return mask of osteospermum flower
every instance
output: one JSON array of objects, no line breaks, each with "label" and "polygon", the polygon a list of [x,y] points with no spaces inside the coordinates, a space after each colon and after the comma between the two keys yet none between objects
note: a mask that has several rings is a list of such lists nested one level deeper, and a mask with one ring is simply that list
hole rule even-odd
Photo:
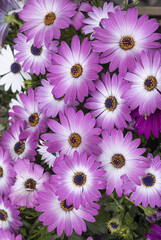
[{"label": "osteospermum flower", "polygon": [[136,139],[132,141],[132,133],[128,132],[124,138],[121,130],[112,129],[111,135],[106,132],[108,131],[103,130],[102,135],[103,139],[99,146],[103,152],[97,157],[98,161],[102,162],[102,168],[106,170],[106,175],[105,177],[107,181],[106,194],[109,195],[116,189],[117,194],[120,198],[123,190],[122,188],[123,182],[121,178],[125,173],[131,181],[138,185],[141,185],[141,181],[138,176],[145,177],[146,175],[144,171],[142,171],[150,165],[146,162],[146,158],[140,155],[145,152],[145,148],[137,148],[141,141],[140,139]]},{"label": "osteospermum flower", "polygon": [[10,188],[14,183],[15,172],[13,166],[11,162],[11,158],[9,156],[9,152],[2,149],[2,147],[0,147],[0,192],[1,196],[2,196],[9,193],[10,189]]},{"label": "osteospermum flower", "polygon": [[16,236],[12,233],[9,231],[5,231],[2,229],[0,229],[0,232],[1,240],[22,240],[22,235],[20,235],[20,234]]},{"label": "osteospermum flower", "polygon": [[23,225],[21,221],[19,220],[22,219],[18,216],[20,213],[20,211],[19,211],[17,206],[12,204],[11,203],[11,202],[6,195],[3,199],[1,195],[0,198],[0,229],[5,230],[5,231],[8,230],[13,233],[13,232],[15,233],[16,232],[17,234],[17,229],[18,231],[19,227]]},{"label": "osteospermum flower", "polygon": [[152,233],[150,232],[149,231],[146,235],[146,238],[147,236],[149,240],[160,240],[161,238],[161,226],[159,226],[154,224],[152,225],[151,226],[151,227],[153,231]]},{"label": "osteospermum flower", "polygon": [[146,208],[149,203],[152,208],[154,208],[156,204],[156,206],[161,207],[161,192],[160,188],[161,182],[161,164],[160,157],[158,154],[157,156],[153,158],[152,154],[148,154],[148,158],[151,158],[151,162],[150,167],[145,170],[146,176],[142,178],[141,179],[141,185],[139,186],[135,186],[136,188],[136,190],[132,193],[130,197],[130,201],[134,201],[135,199],[135,205],[137,206],[142,202],[143,207]]},{"label": "osteospermum flower", "polygon": [[126,76],[125,74],[125,79],[131,83],[131,88],[123,95],[127,97],[127,98],[129,105],[132,110],[138,107],[139,113],[141,115],[145,113],[148,115],[155,112],[156,108],[157,108],[161,109],[161,100],[160,96],[161,92],[161,62],[160,53],[156,52],[153,58],[151,53],[142,51],[140,57],[140,61],[136,62],[136,68],[131,72],[127,72]]},{"label": "osteospermum flower", "polygon": [[43,42],[44,42],[45,46],[48,48],[53,38],[58,39],[60,38],[60,29],[63,29],[68,28],[71,23],[71,22],[70,18],[75,15],[76,11],[75,10],[78,4],[74,3],[73,3],[69,0],[52,0],[48,1],[44,0],[40,2],[37,0],[28,0],[28,3],[24,6],[23,10],[19,13],[19,17],[23,20],[27,22],[25,23],[24,23],[20,29],[21,33],[23,30],[26,34],[29,40],[33,38],[34,38],[34,46],[39,48],[41,47]]},{"label": "osteospermum flower", "polygon": [[0,58],[0,67],[1,65],[0,72],[0,77],[1,75],[0,81],[0,85],[5,85],[4,88],[6,92],[11,86],[11,88],[12,92],[21,91],[21,90],[24,86],[24,79],[29,80],[31,79],[31,76],[27,73],[24,72],[21,65],[17,62],[16,61],[13,54],[11,49],[9,45],[7,45],[5,50],[5,48],[4,47],[1,51]]},{"label": "osteospermum flower", "polygon": [[38,150],[38,152],[41,156],[41,160],[44,160],[45,163],[48,164],[49,167],[53,167],[54,165],[54,163],[55,165],[57,161],[56,160],[59,156],[59,152],[57,152],[49,153],[47,150],[48,147],[44,145],[44,141],[40,140],[40,144],[38,146],[37,152]]},{"label": "osteospermum flower", "polygon": [[15,171],[17,175],[16,176],[16,180],[14,184],[11,188],[11,190],[9,196],[12,202],[13,203],[19,206],[25,206],[29,208],[32,208],[37,205],[37,199],[36,201],[37,193],[38,192],[43,190],[43,183],[49,181],[49,174],[48,172],[44,173],[44,168],[37,164],[32,163],[27,159],[23,159],[25,160],[18,159],[14,166]]},{"label": "osteospermum flower", "polygon": [[89,205],[85,208],[81,206],[78,210],[75,209],[74,204],[68,205],[66,201],[67,200],[59,201],[57,196],[55,194],[55,190],[53,186],[53,185],[45,183],[44,185],[45,189],[43,192],[39,192],[37,201],[38,199],[39,204],[36,208],[36,212],[37,211],[43,212],[39,218],[39,221],[43,221],[43,225],[47,226],[48,224],[48,232],[50,232],[57,228],[57,233],[60,237],[64,231],[67,237],[71,236],[73,229],[74,229],[77,234],[80,235],[87,230],[84,220],[91,222],[95,222],[95,220],[93,216],[98,214],[98,212],[94,207],[90,206]]},{"label": "osteospermum flower", "polygon": [[93,155],[88,158],[85,152],[80,155],[75,151],[72,158],[65,156],[63,160],[53,169],[56,174],[51,176],[51,181],[57,187],[56,194],[58,196],[58,200],[62,201],[62,200],[66,199],[67,205],[74,204],[75,209],[78,209],[81,205],[85,207],[86,203],[91,204],[92,201],[98,201],[102,194],[97,189],[104,189],[106,182],[103,176],[105,174],[105,170],[99,169],[100,163],[94,161],[96,157]]},{"label": "osteospermum flower", "polygon": [[104,7],[99,7],[93,6],[90,12],[88,12],[88,16],[90,16],[82,21],[86,24],[86,25],[82,27],[82,31],[86,34],[92,33],[90,37],[91,39],[95,38],[93,36],[95,26],[96,27],[101,27],[101,20],[105,18],[106,19],[108,19],[108,13],[111,12],[115,12],[116,9],[121,7],[118,7],[120,6],[114,7],[113,2],[111,2],[107,4],[107,2],[105,2],[103,6]]},{"label": "osteospermum flower", "polygon": [[16,57],[17,62],[21,63],[25,73],[28,69],[32,75],[34,73],[37,75],[41,74],[45,74],[45,68],[51,65],[52,54],[53,52],[57,52],[57,49],[58,41],[52,41],[48,49],[43,45],[38,48],[33,45],[33,39],[28,41],[27,42],[27,38],[24,34],[18,33],[17,36],[17,38],[13,41],[17,44],[13,46],[16,50],[15,59]]},{"label": "osteospermum flower", "polygon": [[35,100],[35,96],[34,91],[31,87],[28,91],[28,95],[21,93],[19,95],[20,100],[21,100],[19,104],[12,107],[12,111],[9,111],[9,114],[11,118],[11,122],[14,122],[15,120],[26,121],[27,125],[27,127],[21,132],[19,137],[21,141],[22,141],[28,137],[30,134],[30,136],[34,136],[37,139],[39,137],[39,133],[42,132],[44,132],[46,130],[47,120],[44,114],[39,111],[38,109],[38,105]]},{"label": "osteospermum flower", "polygon": [[96,33],[93,35],[97,40],[93,42],[93,50],[97,52],[103,52],[100,57],[100,63],[106,63],[110,62],[109,71],[112,72],[117,68],[119,68],[119,72],[124,76],[127,70],[134,70],[135,66],[135,60],[138,56],[142,50],[147,50],[160,47],[160,43],[154,41],[160,39],[160,34],[154,32],[159,26],[156,19],[148,19],[148,15],[143,15],[138,20],[138,10],[130,8],[126,11],[122,11],[119,9],[116,10],[115,13],[109,12],[108,14],[109,20],[103,19],[101,22],[103,28],[96,28],[94,29]]},{"label": "osteospermum flower", "polygon": [[8,150],[11,158],[15,161],[19,158],[23,159],[26,158],[31,159],[29,160],[33,161],[35,160],[34,156],[36,155],[36,151],[35,150],[37,147],[37,141],[31,136],[28,137],[23,141],[20,140],[20,134],[25,130],[25,126],[28,125],[24,122],[18,121],[16,121],[12,123],[11,126],[8,131],[4,131],[2,136],[1,139],[0,145],[4,148],[2,149]]},{"label": "osteospermum flower", "polygon": [[48,126],[52,131],[52,133],[46,133],[42,135],[41,136],[42,139],[46,141],[45,145],[48,146],[48,151],[52,153],[60,151],[60,154],[63,155],[65,154],[72,157],[75,150],[81,153],[84,151],[90,156],[93,153],[97,155],[101,152],[97,145],[101,140],[98,136],[100,134],[101,130],[98,128],[94,128],[95,124],[95,119],[91,117],[90,113],[84,115],[82,111],[80,109],[77,113],[73,108],[66,108],[64,114],[60,112],[59,114],[60,122],[59,124],[56,120],[49,119],[48,122]]},{"label": "osteospermum flower", "polygon": [[49,82],[54,85],[53,93],[54,93],[56,98],[62,97],[65,93],[64,99],[65,103],[70,99],[72,104],[76,98],[82,102],[87,95],[88,97],[89,90],[91,91],[95,90],[95,87],[93,81],[99,78],[97,73],[101,71],[102,67],[98,64],[99,62],[99,57],[97,53],[91,52],[91,43],[86,37],[81,44],[78,36],[77,35],[72,38],[71,45],[71,50],[69,47],[63,40],[61,43],[61,45],[58,51],[58,54],[53,54],[54,65],[48,68],[49,74],[47,74],[47,78],[51,81]]},{"label": "osteospermum flower", "polygon": [[92,110],[91,113],[93,117],[97,117],[96,121],[98,126],[108,130],[109,134],[113,129],[115,124],[118,129],[122,129],[127,127],[126,121],[131,121],[130,112],[129,106],[127,105],[126,100],[121,96],[130,88],[129,84],[124,81],[123,81],[122,77],[115,74],[112,77],[112,79],[110,79],[110,75],[107,71],[106,75],[103,74],[102,77],[103,81],[98,80],[95,85],[97,90],[91,93],[92,97],[87,99],[86,102],[85,107]]}]

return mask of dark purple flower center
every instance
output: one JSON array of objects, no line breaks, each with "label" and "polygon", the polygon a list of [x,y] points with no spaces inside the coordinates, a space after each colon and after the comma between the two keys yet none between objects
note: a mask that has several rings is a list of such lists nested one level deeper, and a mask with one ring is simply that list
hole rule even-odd
[{"label": "dark purple flower center", "polygon": [[71,67],[71,73],[74,78],[78,78],[82,73],[82,68],[80,64],[75,64],[75,65]]},{"label": "dark purple flower center", "polygon": [[151,187],[155,184],[156,180],[155,176],[149,173],[148,173],[146,177],[142,178],[142,182],[144,186],[149,187]]},{"label": "dark purple flower center", "polygon": [[38,48],[32,45],[30,51],[31,49],[31,53],[35,56],[40,56],[42,52],[42,47],[40,48]]},{"label": "dark purple flower center", "polygon": [[118,219],[111,219],[107,224],[107,226],[111,233],[113,233],[117,231],[118,231],[118,230],[120,227],[120,223]]},{"label": "dark purple flower center", "polygon": [[81,143],[81,136],[78,134],[76,133],[74,133],[70,135],[69,138],[69,142],[72,147],[78,147]]},{"label": "dark purple flower center", "polygon": [[56,153],[52,153],[52,155],[56,157]]},{"label": "dark purple flower center", "polygon": [[155,77],[151,76],[150,76],[146,78],[144,82],[144,86],[146,90],[151,91],[155,88],[157,87],[157,81]]},{"label": "dark purple flower center", "polygon": [[85,184],[86,180],[86,175],[85,174],[81,172],[77,172],[73,177],[73,183],[77,186],[83,186]]},{"label": "dark purple flower center", "polygon": [[47,13],[44,18],[44,22],[46,26],[47,25],[48,26],[53,24],[56,17],[54,13],[52,12],[48,13]]},{"label": "dark purple flower center", "polygon": [[25,143],[21,141],[17,142],[14,146],[14,149],[15,153],[19,155],[24,151],[25,147]]},{"label": "dark purple flower center", "polygon": [[109,96],[111,97],[109,97],[106,99],[104,104],[105,104],[106,109],[108,109],[110,111],[116,110],[115,109],[117,106],[117,101],[115,97]]},{"label": "dark purple flower center", "polygon": [[32,113],[34,114],[31,114],[29,118],[28,117],[29,123],[31,126],[35,126],[38,122],[39,121],[39,117],[37,113]]},{"label": "dark purple flower center", "polygon": [[0,177],[3,177],[3,169],[4,168],[0,167]]},{"label": "dark purple flower center", "polygon": [[15,74],[19,73],[21,70],[21,65],[20,64],[15,62],[16,63],[12,63],[11,68],[11,72]]},{"label": "dark purple flower center", "polygon": [[132,37],[128,36],[124,36],[124,38],[123,36],[120,42],[120,47],[124,50],[129,50],[133,48],[135,44],[134,39]]},{"label": "dark purple flower center", "polygon": [[112,228],[117,229],[119,225],[114,222],[112,222],[110,223]]},{"label": "dark purple flower center", "polygon": [[112,162],[111,160],[112,165],[116,168],[122,168],[125,164],[125,158],[120,154],[115,154],[112,158]]},{"label": "dark purple flower center", "polygon": [[7,220],[8,214],[7,216],[7,212],[3,211],[5,210],[0,209],[0,221],[4,221],[3,222]]},{"label": "dark purple flower center", "polygon": [[67,212],[67,211],[71,211],[74,207],[74,205],[72,204],[68,206],[66,202],[66,199],[62,201],[61,202],[60,204],[62,209]]},{"label": "dark purple flower center", "polygon": [[31,178],[29,179],[25,182],[25,187],[27,191],[34,191],[36,188],[36,181]]}]

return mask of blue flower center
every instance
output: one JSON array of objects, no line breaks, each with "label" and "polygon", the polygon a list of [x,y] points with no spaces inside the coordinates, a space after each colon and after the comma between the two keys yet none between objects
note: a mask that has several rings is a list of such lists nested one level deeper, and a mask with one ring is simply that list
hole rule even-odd
[{"label": "blue flower center", "polygon": [[150,76],[146,78],[144,82],[144,86],[146,90],[151,91],[155,88],[157,87],[157,81],[155,77],[151,76]]},{"label": "blue flower center", "polygon": [[36,181],[31,178],[29,179],[25,182],[25,189],[28,191],[34,191],[36,188]]},{"label": "blue flower center", "polygon": [[74,78],[78,78],[82,73],[82,68],[80,64],[75,64],[75,65],[71,67],[71,73]]},{"label": "blue flower center", "polygon": [[77,172],[73,177],[73,183],[77,186],[83,186],[85,184],[86,180],[86,175],[85,174],[81,172]]},{"label": "blue flower center", "polygon": [[62,201],[61,202],[60,204],[62,209],[67,212],[67,211],[71,211],[74,207],[74,205],[72,204],[68,206],[66,202],[66,199]]},{"label": "blue flower center", "polygon": [[104,103],[107,110],[112,111],[116,109],[117,105],[117,101],[115,97],[109,96],[111,97],[108,97],[105,101],[105,103]]},{"label": "blue flower center", "polygon": [[7,214],[4,210],[0,209],[0,221],[4,221],[3,222],[7,220],[8,215]]},{"label": "blue flower center", "polygon": [[112,165],[116,168],[122,168],[125,164],[125,158],[120,154],[115,154],[112,158],[112,162],[111,160]]},{"label": "blue flower center", "polygon": [[51,153],[52,155],[56,157],[56,153]]},{"label": "blue flower center", "polygon": [[129,50],[133,48],[135,44],[134,39],[132,37],[128,36],[124,36],[124,38],[123,36],[120,42],[120,47],[124,50]]},{"label": "blue flower center", "polygon": [[0,169],[0,177],[3,177],[3,170],[1,166]]},{"label": "blue flower center", "polygon": [[14,149],[15,153],[19,155],[24,151],[25,147],[25,143],[21,141],[17,142],[14,146]]},{"label": "blue flower center", "polygon": [[31,126],[35,126],[38,122],[39,121],[39,117],[37,113],[32,113],[34,114],[31,114],[29,118],[28,117],[29,123]]},{"label": "blue flower center", "polygon": [[21,70],[21,65],[20,64],[15,62],[16,63],[12,63],[11,68],[11,72],[15,74],[19,73]]},{"label": "blue flower center", "polygon": [[38,48],[32,45],[31,48],[31,53],[35,56],[40,56],[42,52],[42,47],[40,48]]},{"label": "blue flower center", "polygon": [[148,173],[146,177],[142,178],[142,182],[144,186],[149,187],[151,187],[155,184],[156,180],[155,176],[149,173]]}]

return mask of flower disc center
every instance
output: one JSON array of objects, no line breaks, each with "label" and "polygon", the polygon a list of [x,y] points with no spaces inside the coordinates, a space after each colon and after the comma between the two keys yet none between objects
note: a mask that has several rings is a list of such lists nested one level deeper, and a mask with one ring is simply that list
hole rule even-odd
[{"label": "flower disc center", "polygon": [[0,221],[4,221],[3,222],[7,220],[8,214],[7,216],[7,212],[3,211],[5,210],[0,209]]},{"label": "flower disc center", "polygon": [[115,109],[117,106],[117,101],[115,97],[109,96],[111,97],[108,97],[105,101],[105,103],[104,103],[107,110],[111,111],[115,110]]},{"label": "flower disc center", "polygon": [[31,126],[35,126],[38,122],[39,121],[39,117],[37,113],[32,113],[34,114],[31,114],[29,118],[27,119],[29,119],[29,123]]},{"label": "flower disc center", "polygon": [[48,26],[53,24],[56,17],[54,13],[53,12],[49,12],[51,13],[46,14],[44,18],[44,22],[46,26],[47,25]]},{"label": "flower disc center", "polygon": [[72,147],[78,147],[81,143],[81,136],[80,135],[76,133],[72,133],[69,137],[69,142]]},{"label": "flower disc center", "polygon": [[74,207],[74,205],[72,204],[68,206],[66,203],[66,199],[62,201],[61,202],[60,204],[62,209],[67,212],[67,211],[71,211]]},{"label": "flower disc center", "polygon": [[20,64],[15,62],[16,63],[12,63],[11,68],[11,72],[15,74],[19,73],[21,70],[21,65]]},{"label": "flower disc center", "polygon": [[112,158],[112,162],[111,160],[112,165],[116,168],[120,168],[124,166],[125,164],[125,158],[120,154],[115,154]]},{"label": "flower disc center", "polygon": [[60,101],[64,99],[65,95],[64,93],[64,95],[58,98],[54,97],[56,96],[54,94],[53,96],[56,101]]},{"label": "flower disc center", "polygon": [[15,153],[19,155],[24,151],[25,147],[25,143],[21,141],[17,142],[14,146],[14,149]]},{"label": "flower disc center", "polygon": [[129,50],[133,48],[135,44],[134,39],[132,37],[128,36],[124,36],[124,38],[123,36],[120,43],[120,47],[125,50]]},{"label": "flower disc center", "polygon": [[72,66],[71,69],[71,73],[74,78],[78,78],[82,73],[82,68],[80,64],[76,64]]},{"label": "flower disc center", "polygon": [[149,187],[151,187],[155,184],[156,180],[155,176],[149,173],[148,173],[146,177],[142,178],[142,182],[144,186]]},{"label": "flower disc center", "polygon": [[40,56],[42,52],[42,47],[40,48],[34,47],[32,44],[30,51],[31,49],[31,53],[35,56]]},{"label": "flower disc center", "polygon": [[81,172],[77,172],[73,177],[73,182],[75,185],[81,187],[79,186],[83,186],[86,182],[86,175],[85,174]]},{"label": "flower disc center", "polygon": [[27,191],[34,191],[36,188],[36,181],[31,178],[29,179],[25,182],[25,187]]},{"label": "flower disc center", "polygon": [[3,177],[3,169],[4,168],[0,167],[0,177]]},{"label": "flower disc center", "polygon": [[146,78],[144,82],[144,86],[146,90],[151,91],[155,88],[156,88],[157,84],[157,81],[155,77],[151,76],[150,76]]}]

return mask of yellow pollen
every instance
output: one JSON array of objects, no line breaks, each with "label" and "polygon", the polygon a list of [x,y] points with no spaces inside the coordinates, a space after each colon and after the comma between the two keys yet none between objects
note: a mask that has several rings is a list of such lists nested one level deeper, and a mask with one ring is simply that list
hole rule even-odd
[{"label": "yellow pollen", "polygon": [[133,48],[135,45],[134,39],[132,37],[128,36],[124,36],[124,38],[123,36],[120,43],[120,47],[125,50],[129,50]]},{"label": "yellow pollen", "polygon": [[69,137],[69,142],[72,147],[78,147],[81,143],[81,136],[80,135],[76,133],[72,133]]},{"label": "yellow pollen", "polygon": [[111,97],[109,97],[105,100],[104,104],[107,110],[112,111],[116,109],[117,105],[117,101],[115,97],[109,96]]},{"label": "yellow pollen", "polygon": [[73,182],[76,186],[80,187],[84,185],[86,182],[86,175],[85,174],[81,172],[77,172],[73,177]]},{"label": "yellow pollen", "polygon": [[4,210],[0,209],[0,221],[4,222],[5,221],[6,221],[8,216],[6,212]]},{"label": "yellow pollen", "polygon": [[155,176],[149,173],[147,173],[147,176],[143,178],[142,177],[142,182],[144,186],[148,187],[152,187],[156,182],[156,180]]},{"label": "yellow pollen", "polygon": [[64,99],[65,95],[65,94],[59,98],[56,98],[53,94],[53,97],[56,101],[60,101]]},{"label": "yellow pollen", "polygon": [[36,181],[30,178],[31,179],[28,179],[25,183],[25,187],[27,191],[34,191],[36,188]]},{"label": "yellow pollen", "polygon": [[151,76],[150,76],[146,78],[144,82],[144,86],[146,90],[151,91],[155,88],[157,87],[157,81],[155,77]]},{"label": "yellow pollen", "polygon": [[78,78],[82,73],[82,68],[80,64],[76,64],[72,66],[71,69],[71,73],[74,78]]},{"label": "yellow pollen", "polygon": [[25,143],[21,141],[17,142],[14,146],[14,152],[19,155],[24,151],[25,147]]},{"label": "yellow pollen", "polygon": [[53,24],[56,17],[54,13],[53,12],[49,12],[51,13],[46,14],[44,18],[44,22],[46,26],[47,25],[48,26]]},{"label": "yellow pollen", "polygon": [[74,206],[72,203],[69,207],[66,203],[66,199],[62,201],[61,202],[60,204],[62,209],[67,212],[67,211],[71,211],[74,207]]},{"label": "yellow pollen", "polygon": [[3,175],[3,170],[1,166],[0,168],[0,177],[4,176]]},{"label": "yellow pollen", "polygon": [[116,168],[120,168],[124,166],[125,165],[125,161],[124,157],[120,154],[115,154],[112,158],[112,162],[111,160],[112,165]]},{"label": "yellow pollen", "polygon": [[37,113],[34,113],[30,115],[29,119],[29,123],[31,126],[35,126],[38,122],[39,121],[39,117]]}]

